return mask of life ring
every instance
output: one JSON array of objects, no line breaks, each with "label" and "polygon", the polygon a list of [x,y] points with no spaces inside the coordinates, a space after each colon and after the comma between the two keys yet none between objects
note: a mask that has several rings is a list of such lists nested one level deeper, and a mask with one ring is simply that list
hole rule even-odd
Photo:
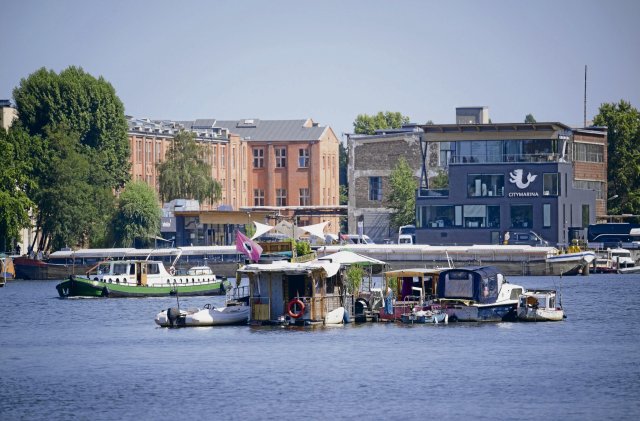
[{"label": "life ring", "polygon": [[169,272],[171,276],[175,276],[176,271],[174,266],[172,266],[169,268]]},{"label": "life ring", "polygon": [[[297,319],[301,317],[304,313],[305,309],[305,305],[303,301],[302,301],[298,298],[294,298],[288,303],[287,310],[287,314],[291,317],[295,319]],[[292,310],[295,305],[299,306],[299,310],[297,313],[292,311]]]}]

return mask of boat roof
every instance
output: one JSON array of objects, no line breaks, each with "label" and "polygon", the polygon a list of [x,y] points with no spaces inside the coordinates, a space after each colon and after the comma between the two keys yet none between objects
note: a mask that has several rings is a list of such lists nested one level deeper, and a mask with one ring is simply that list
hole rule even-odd
[{"label": "boat roof", "polygon": [[409,269],[402,269],[384,272],[385,278],[404,277],[412,277],[416,276],[419,277],[423,277],[426,275],[437,275],[445,269],[431,268],[411,268]]},{"label": "boat roof", "polygon": [[383,265],[387,264],[383,261],[346,250],[343,250],[338,252],[319,257],[315,260],[320,261],[326,261],[343,264],[343,265],[356,264],[367,266],[376,265]]},{"label": "boat roof", "polygon": [[280,272],[288,274],[304,274],[315,271],[322,270],[325,272],[327,277],[334,276],[340,269],[341,265],[337,263],[318,260],[304,263],[294,263],[286,261],[277,261],[267,264],[261,264],[259,263],[246,265],[237,270],[238,272],[245,273],[253,273],[268,272],[273,273]]}]

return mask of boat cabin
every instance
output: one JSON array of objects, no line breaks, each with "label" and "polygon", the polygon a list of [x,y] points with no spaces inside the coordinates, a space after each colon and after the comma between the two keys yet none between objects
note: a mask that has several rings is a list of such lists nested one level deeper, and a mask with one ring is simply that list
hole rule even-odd
[{"label": "boat cabin", "polygon": [[507,288],[503,290],[502,286],[507,283],[505,277],[496,267],[490,266],[480,266],[476,267],[468,267],[443,270],[439,275],[437,289],[437,294],[439,299],[466,300],[481,304],[490,304],[498,301],[511,299],[516,300],[523,290]]},{"label": "boat cabin", "polygon": [[432,268],[414,268],[412,269],[407,269],[388,271],[384,273],[384,286],[390,288],[395,298],[395,303],[393,306],[393,313],[389,313],[384,309],[380,309],[380,319],[387,320],[399,319],[404,314],[409,313],[414,310],[416,306],[421,308],[430,304],[437,295],[437,290],[438,278],[442,269]]},{"label": "boat cabin", "polygon": [[285,261],[275,261],[270,264],[251,264],[244,266],[238,270],[238,275],[249,278],[249,304],[251,308],[250,319],[251,324],[275,324],[280,323],[303,324],[322,323],[329,312],[343,306],[347,295],[345,289],[344,274],[339,263],[315,261],[306,263],[293,263]]}]

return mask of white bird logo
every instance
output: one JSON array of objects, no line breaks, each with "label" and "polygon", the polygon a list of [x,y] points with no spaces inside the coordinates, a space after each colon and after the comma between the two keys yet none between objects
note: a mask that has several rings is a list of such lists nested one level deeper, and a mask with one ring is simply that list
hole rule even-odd
[{"label": "white bird logo", "polygon": [[526,184],[523,180],[523,169],[516,169],[510,173],[510,182],[515,185],[520,189],[524,189],[528,187],[537,177],[537,175],[533,175],[529,172],[527,176],[527,180]]}]

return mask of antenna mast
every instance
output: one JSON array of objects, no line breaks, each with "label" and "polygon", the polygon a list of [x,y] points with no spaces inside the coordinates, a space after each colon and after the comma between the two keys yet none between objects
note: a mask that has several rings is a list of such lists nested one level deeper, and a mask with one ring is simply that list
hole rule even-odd
[{"label": "antenna mast", "polygon": [[587,65],[585,65],[584,87],[584,100],[583,119],[584,117],[583,124],[584,122],[583,127],[587,126],[586,108],[587,100]]}]

